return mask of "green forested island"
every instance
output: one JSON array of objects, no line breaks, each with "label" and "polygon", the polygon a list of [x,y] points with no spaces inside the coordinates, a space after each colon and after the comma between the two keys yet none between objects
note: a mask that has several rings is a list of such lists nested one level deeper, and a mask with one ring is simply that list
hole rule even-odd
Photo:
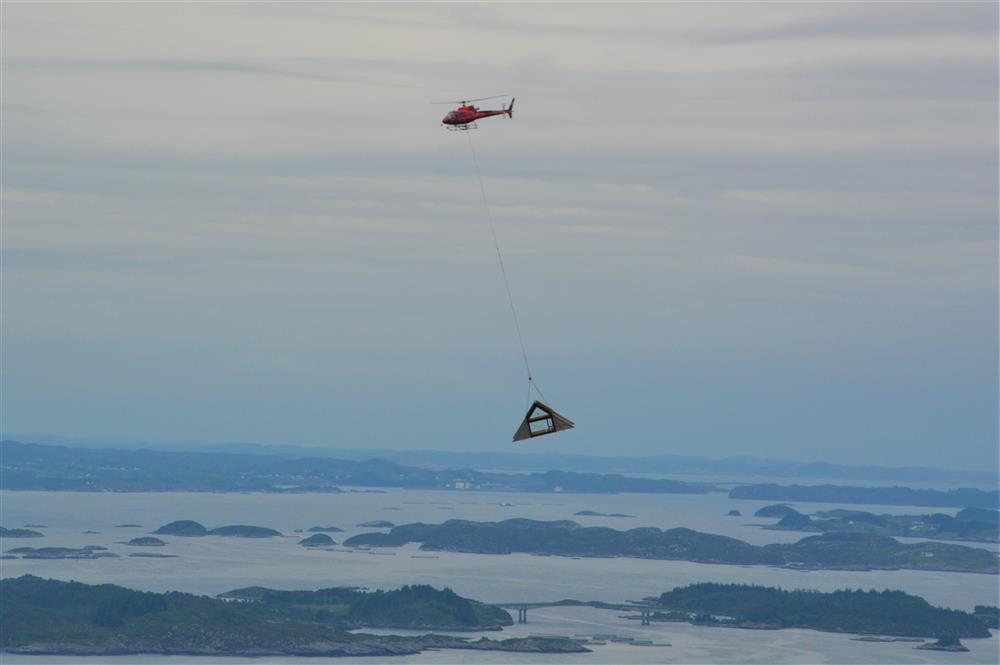
[{"label": "green forested island", "polygon": [[[943,513],[912,515],[875,514],[871,512],[839,509],[818,512],[811,516],[805,515],[788,506],[780,505],[766,508],[781,508],[783,513],[779,522],[775,525],[767,528],[800,531],[823,532],[861,532],[895,536],[918,537],[945,540],[964,540],[980,542],[997,542],[1000,522],[1000,512],[981,508],[967,508],[959,511],[955,517]],[[756,514],[761,515],[766,509],[762,509]]]},{"label": "green forested island", "polygon": [[427,648],[455,648],[556,653],[587,651],[571,640],[553,639],[468,640],[437,635],[407,637],[358,634],[348,630],[369,626],[448,630],[488,630],[512,623],[507,612],[463,598],[452,592],[424,586],[408,586],[395,591],[367,593],[356,589],[325,589],[317,591],[277,591],[260,588],[241,589],[225,594],[228,600],[176,592],[160,593],[141,592],[113,585],[91,585],[25,576],[0,580],[0,593],[5,601],[0,606],[0,651],[28,654],[120,655],[145,653],[250,656],[278,655],[315,656],[409,655]]},{"label": "green forested island", "polygon": [[417,523],[394,527],[387,533],[362,533],[343,542],[348,546],[398,547],[411,542],[421,543],[421,549],[494,554],[506,554],[516,552],[569,556],[624,557],[693,561],[703,563],[746,564],[796,567],[806,569],[914,569],[998,573],[998,559],[985,549],[933,542],[903,544],[890,537],[863,533],[831,533],[807,537],[795,543],[754,546],[738,539],[681,528],[662,530],[651,526],[621,531],[605,527],[584,527],[573,521],[539,521],[527,519],[511,519],[499,522],[477,522],[451,519],[440,525]]},{"label": "green forested island", "polygon": [[208,529],[198,522],[191,520],[178,520],[159,527],[154,533],[160,535],[170,535],[188,537],[215,536],[222,536],[252,538],[263,538],[281,536],[281,532],[270,528],[250,525],[230,525]]},{"label": "green forested island", "polygon": [[951,490],[915,489],[907,487],[869,487],[826,485],[809,486],[797,485],[756,484],[735,487],[728,493],[731,499],[744,499],[836,503],[859,503],[868,504],[948,507],[963,508],[967,507],[984,508],[995,510],[1000,506],[1000,491],[988,491],[972,488],[966,488]]},{"label": "green forested island", "polygon": [[702,583],[674,589],[661,595],[658,602],[668,612],[653,616],[654,620],[689,620],[700,623],[712,623],[751,628],[808,628],[822,631],[912,637],[986,638],[991,636],[987,626],[973,614],[960,611],[935,607],[922,598],[899,591],[877,591],[845,590],[830,592],[787,590],[749,585]]}]

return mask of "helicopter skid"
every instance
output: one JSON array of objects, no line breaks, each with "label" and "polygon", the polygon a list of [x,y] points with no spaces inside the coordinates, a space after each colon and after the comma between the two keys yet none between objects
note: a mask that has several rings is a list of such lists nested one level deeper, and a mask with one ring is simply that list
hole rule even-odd
[{"label": "helicopter skid", "polygon": [[452,131],[466,131],[475,129],[479,129],[475,122],[465,124],[461,125],[449,125],[447,124],[443,125],[447,130]]}]

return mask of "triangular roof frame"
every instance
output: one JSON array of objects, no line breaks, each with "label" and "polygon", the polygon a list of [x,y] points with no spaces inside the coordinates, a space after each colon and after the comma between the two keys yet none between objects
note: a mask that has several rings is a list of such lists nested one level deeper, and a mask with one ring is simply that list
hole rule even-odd
[{"label": "triangular roof frame", "polygon": [[[573,428],[575,423],[557,412],[546,404],[536,400],[531,406],[513,438],[514,442],[545,435]],[[531,424],[542,421],[550,421],[549,425],[544,429],[532,431]]]}]

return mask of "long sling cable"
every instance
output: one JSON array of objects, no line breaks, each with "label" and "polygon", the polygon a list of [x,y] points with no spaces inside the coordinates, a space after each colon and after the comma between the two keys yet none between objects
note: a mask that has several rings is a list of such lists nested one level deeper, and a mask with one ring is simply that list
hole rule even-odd
[{"label": "long sling cable", "polygon": [[545,397],[538,385],[534,380],[530,366],[516,308],[509,283],[491,211],[487,197],[484,182],[480,170],[476,153],[470,132],[466,132],[473,161],[482,196],[483,203],[486,211],[488,224],[491,232],[506,292],[528,379],[528,396],[526,402],[530,402],[532,386],[543,400],[546,401]]}]

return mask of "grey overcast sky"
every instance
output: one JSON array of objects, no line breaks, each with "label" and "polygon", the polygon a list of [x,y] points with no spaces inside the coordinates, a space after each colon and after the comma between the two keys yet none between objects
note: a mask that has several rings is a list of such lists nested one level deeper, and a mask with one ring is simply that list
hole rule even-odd
[{"label": "grey overcast sky", "polygon": [[282,442],[321,446],[506,450],[524,411],[524,373],[465,136],[439,127],[447,107],[428,102],[498,94],[517,96],[513,120],[490,118],[473,134],[535,374],[551,403],[579,424],[575,431],[525,444],[545,451],[628,454],[752,455],[853,463],[978,468],[997,463],[997,3],[457,4],[2,3],[3,16],[2,400],[4,433],[173,440]]}]

